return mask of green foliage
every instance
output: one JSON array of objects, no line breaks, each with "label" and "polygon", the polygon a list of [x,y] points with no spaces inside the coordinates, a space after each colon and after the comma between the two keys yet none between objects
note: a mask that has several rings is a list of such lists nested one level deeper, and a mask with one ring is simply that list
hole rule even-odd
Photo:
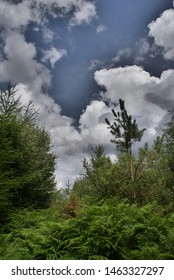
[{"label": "green foliage", "polygon": [[13,117],[11,116],[15,117],[22,112],[22,108],[20,105],[20,98],[15,98],[15,95],[17,91],[15,88],[15,86],[12,86],[9,82],[9,84],[6,90],[1,90],[0,95],[0,114],[1,116],[5,116],[7,119]]},{"label": "green foliage", "polygon": [[173,215],[163,216],[161,208],[153,203],[140,208],[133,204],[131,205],[124,201],[121,202],[115,199],[111,199],[103,203],[97,204],[83,208],[76,218],[66,219],[62,219],[62,212],[55,211],[55,207],[45,210],[24,210],[15,214],[11,223],[6,228],[6,232],[0,234],[0,253],[1,259],[59,259],[92,260],[107,259],[111,260],[122,259],[174,259],[174,219]]},{"label": "green foliage", "polygon": [[51,207],[53,208],[42,210],[25,209],[14,213],[10,223],[4,227],[4,231],[0,235],[0,259],[12,259],[16,260],[18,259],[22,260],[29,259],[46,259],[45,248],[46,244],[49,242],[49,238],[50,230],[53,230],[55,224],[62,220],[63,215],[61,209],[56,207]]},{"label": "green foliage", "polygon": [[171,176],[168,181],[168,187],[171,191],[174,196],[174,121],[173,110],[172,113],[171,121],[167,123],[163,130],[164,151],[165,155],[166,155],[167,163],[168,167],[171,172]]},{"label": "green foliage", "polygon": [[10,212],[17,208],[32,206],[41,208],[46,207],[50,204],[55,188],[54,172],[55,168],[55,154],[50,150],[52,149],[50,137],[48,133],[45,129],[38,126],[33,119],[36,113],[30,103],[27,107],[20,105],[20,98],[15,98],[16,91],[14,87],[9,87],[8,89],[0,92],[0,175],[0,206],[1,214],[0,223],[2,224],[7,222],[10,215]]},{"label": "green foliage", "polygon": [[[168,187],[168,182],[171,177],[171,172],[168,166],[168,160],[166,154],[164,152],[163,137],[157,137],[151,149],[146,150],[143,160],[139,169],[137,173],[140,189],[142,190],[143,200],[145,204],[152,200],[156,200],[158,204],[163,206],[165,208],[170,208],[174,201],[174,197],[171,191]],[[141,148],[140,153],[143,152]]]},{"label": "green foliage", "polygon": [[173,216],[163,217],[158,213],[159,209],[154,205],[147,205],[141,208],[137,208],[137,206],[128,204],[124,202],[119,202],[116,200],[110,200],[101,205],[94,205],[84,211],[75,219],[68,220],[62,224],[55,225],[53,233],[50,236],[50,241],[47,247],[47,257],[54,259],[79,259],[83,260],[104,259],[108,259],[112,260],[117,259],[174,259],[174,243]]},{"label": "green foliage", "polygon": [[[91,200],[98,201],[105,200],[111,197],[116,197],[119,199],[127,199],[131,203],[135,203],[132,191],[132,184],[134,184],[134,192],[136,196],[136,202],[140,207],[150,202],[155,201],[169,211],[173,209],[174,198],[171,191],[167,186],[167,183],[171,176],[171,173],[168,167],[166,156],[163,152],[163,146],[162,139],[157,138],[154,143],[151,149],[148,148],[147,144],[142,148],[139,151],[137,158],[131,155],[131,163],[132,167],[130,170],[130,157],[127,153],[120,154],[117,162],[113,163],[106,157],[103,151],[98,158],[97,153],[98,146],[93,149],[89,160],[84,159],[83,165],[86,173],[79,179],[75,183],[73,187],[72,192],[81,197],[90,196]],[[132,182],[132,174],[134,180]]]},{"label": "green foliage", "polygon": [[116,113],[114,109],[112,109],[112,112],[115,118],[115,119],[112,125],[106,117],[105,121],[109,126],[111,134],[115,136],[115,139],[111,140],[111,142],[115,143],[118,149],[121,153],[126,153],[127,157],[127,159],[130,171],[131,179],[131,187],[130,185],[131,192],[131,196],[134,203],[138,202],[137,201],[136,180],[136,175],[134,169],[134,159],[132,156],[132,145],[138,141],[141,141],[141,139],[145,130],[146,129],[139,130],[138,126],[135,119],[133,121],[131,115],[128,115],[127,111],[125,108],[125,104],[123,100],[119,98],[120,112]]},{"label": "green foliage", "polygon": [[121,155],[117,164],[121,165],[123,170],[125,170],[125,177],[126,178],[122,177],[122,188],[127,190],[127,192],[123,194],[125,198],[128,198],[131,203],[134,202],[133,198],[131,194],[132,190],[132,184],[134,184],[134,192],[136,195],[136,203],[140,206],[144,205],[152,201],[157,201],[157,203],[165,208],[173,201],[171,192],[167,186],[167,182],[171,175],[170,171],[167,165],[166,155],[163,152],[163,146],[161,138],[157,138],[154,142],[154,144],[150,150],[146,143],[143,148],[139,149],[138,157],[131,157],[132,168],[130,170],[130,164],[129,159],[131,158],[127,155]]},{"label": "green foliage", "polygon": [[20,105],[20,98],[16,97],[15,87],[10,87],[0,93],[0,209],[1,213],[0,220],[0,259],[61,259],[73,259],[92,260],[107,259],[111,260],[120,259],[174,259],[174,168],[174,124],[173,119],[165,126],[163,135],[155,140],[153,146],[149,149],[147,144],[140,149],[136,157],[132,155],[132,145],[137,141],[141,140],[144,130],[139,130],[135,120],[127,113],[123,100],[119,100],[121,112],[112,111],[116,121],[112,124],[106,119],[106,121],[115,137],[113,141],[122,152],[114,164],[105,154],[104,147],[100,145],[93,148],[89,159],[84,158],[83,162],[84,174],[75,182],[73,187],[68,183],[67,188],[56,191],[54,174],[56,157],[52,150],[50,136],[43,127],[38,126],[35,120],[37,114],[30,102],[27,107]]},{"label": "green foliage", "polygon": [[123,99],[119,99],[120,112],[116,113],[114,109],[112,109],[112,112],[115,118],[115,119],[112,125],[106,117],[105,121],[109,126],[111,134],[115,136],[115,139],[110,141],[114,143],[115,143],[117,147],[120,151],[125,152],[130,155],[131,155],[132,151],[132,146],[135,142],[140,141],[142,137],[145,130],[146,129],[139,130],[135,118],[133,121],[131,115],[128,115],[126,108],[125,110],[125,105]]},{"label": "green foliage", "polygon": [[92,150],[89,160],[85,159],[84,157],[83,163],[83,167],[85,172],[81,178],[76,181],[73,187],[73,192],[80,196],[89,195],[93,196],[98,200],[102,199],[105,197],[113,196],[114,195],[114,191],[111,186],[112,180],[111,175],[112,169],[112,165],[111,160],[107,157],[105,155],[103,146],[99,145],[100,146],[95,146]]}]

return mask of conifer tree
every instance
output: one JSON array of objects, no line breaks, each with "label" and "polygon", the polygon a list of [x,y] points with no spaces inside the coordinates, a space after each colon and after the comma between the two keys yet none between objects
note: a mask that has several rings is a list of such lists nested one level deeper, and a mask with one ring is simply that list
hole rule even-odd
[{"label": "conifer tree", "polygon": [[34,119],[37,113],[30,102],[28,106],[21,106],[20,99],[16,97],[16,89],[10,85],[7,89],[0,92],[0,205],[1,214],[4,213],[0,219],[0,223],[6,221],[10,209],[32,206],[39,208],[44,208],[48,206],[55,189],[55,179],[54,175],[55,167],[55,161],[56,157],[52,150],[50,135],[44,128],[39,126]]},{"label": "conifer tree", "polygon": [[116,112],[112,108],[112,112],[115,118],[113,123],[111,124],[109,120],[106,118],[105,120],[109,127],[111,134],[114,135],[115,139],[112,139],[111,142],[115,143],[118,150],[127,154],[128,156],[128,160],[130,171],[132,183],[132,197],[134,202],[136,202],[137,195],[136,194],[136,173],[134,167],[132,155],[132,145],[138,141],[141,141],[141,139],[145,130],[146,129],[139,130],[138,126],[135,119],[133,120],[131,115],[128,115],[127,110],[126,111],[124,100],[120,99],[119,98],[119,102],[120,112]]},{"label": "conifer tree", "polygon": [[[171,178],[169,179],[167,184],[170,189],[174,195],[174,109],[173,109],[168,112],[171,114],[171,119],[166,125],[163,130],[163,137],[164,147],[164,151],[166,155],[168,166],[169,169],[171,173]],[[174,204],[174,201],[173,202]]]},{"label": "conifer tree", "polygon": [[111,134],[114,135],[115,139],[111,140],[111,142],[115,143],[117,147],[121,152],[125,152],[129,155],[133,154],[132,153],[132,146],[135,142],[140,141],[142,137],[145,130],[146,129],[139,130],[135,119],[133,120],[131,115],[128,115],[127,110],[126,111],[124,100],[120,99],[119,100],[120,112],[115,112],[114,108],[113,110],[112,108],[112,112],[115,118],[115,119],[112,125],[109,120],[106,117],[105,121],[109,126]]}]

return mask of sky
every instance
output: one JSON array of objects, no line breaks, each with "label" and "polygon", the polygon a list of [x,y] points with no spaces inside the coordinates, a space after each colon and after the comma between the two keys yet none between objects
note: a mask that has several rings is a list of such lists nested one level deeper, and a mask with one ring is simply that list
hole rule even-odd
[{"label": "sky", "polygon": [[88,158],[94,145],[103,144],[107,155],[114,161],[116,157],[116,150],[114,144],[109,141],[112,137],[105,122],[106,116],[110,121],[114,120],[110,109],[115,108],[119,98],[124,99],[128,113],[135,117],[140,128],[146,128],[142,143],[147,142],[152,143],[156,136],[161,133],[161,128],[169,118],[168,110],[173,107],[174,91],[174,2],[170,0],[93,0],[0,0],[0,84],[10,81],[16,85],[22,104],[27,104],[31,99],[39,111],[38,122],[45,127],[51,136],[54,151],[59,155],[55,174],[58,188],[65,187],[68,182],[72,185],[82,172],[82,162],[84,157]]}]

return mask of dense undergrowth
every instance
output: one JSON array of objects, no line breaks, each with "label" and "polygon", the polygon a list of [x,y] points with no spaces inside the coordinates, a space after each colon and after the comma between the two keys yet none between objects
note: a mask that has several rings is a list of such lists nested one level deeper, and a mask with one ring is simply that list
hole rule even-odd
[{"label": "dense undergrowth", "polygon": [[133,204],[131,205],[124,201],[120,202],[116,199],[111,199],[102,203],[87,207],[80,211],[75,218],[69,218],[66,214],[64,217],[58,213],[54,207],[48,210],[41,210],[37,211],[31,210],[24,210],[14,215],[10,223],[0,235],[0,253],[1,259],[33,259],[37,260],[42,259],[59,259],[84,260],[107,259],[112,260],[145,259],[174,259],[174,214],[169,214],[165,217],[161,208],[155,204],[148,204],[140,208]]},{"label": "dense undergrowth", "polygon": [[[43,127],[38,126],[33,118],[36,114],[31,107],[21,107],[18,98],[16,101],[14,88],[1,92],[0,107],[0,209],[1,213],[0,220],[0,260],[26,260],[54,259],[61,260],[67,259],[76,260],[101,260],[160,259],[174,259],[174,124],[172,120],[164,128],[162,137],[158,137],[149,149],[147,144],[139,150],[136,158],[131,151],[132,139],[140,139],[144,130],[139,131],[135,122],[131,123],[131,117],[126,114],[123,101],[121,104],[124,118],[128,118],[127,123],[129,131],[127,142],[120,140],[118,144],[124,148],[127,143],[127,152],[123,151],[119,152],[117,162],[112,162],[105,154],[104,147],[100,145],[93,148],[90,158],[83,161],[84,174],[70,187],[57,191],[54,175],[56,155],[52,151],[52,147],[50,137]],[[124,133],[119,131],[115,125],[113,133]],[[114,113],[117,118],[122,115]],[[108,124],[113,127],[107,119]]]}]

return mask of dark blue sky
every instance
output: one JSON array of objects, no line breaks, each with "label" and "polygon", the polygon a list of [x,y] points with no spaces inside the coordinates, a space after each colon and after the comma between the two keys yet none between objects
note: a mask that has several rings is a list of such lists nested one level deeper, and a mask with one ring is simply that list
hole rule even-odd
[{"label": "dark blue sky", "polygon": [[[61,38],[56,40],[54,45],[64,47],[68,52],[68,56],[58,63],[53,74],[53,89],[49,92],[62,107],[62,112],[66,115],[77,118],[85,106],[89,103],[91,98],[98,88],[93,78],[93,73],[96,68],[93,70],[89,70],[91,61],[95,59],[103,61],[102,67],[106,65],[108,68],[109,63],[119,50],[125,48],[135,48],[135,44],[142,38],[147,36],[148,29],[147,28],[148,23],[155,19],[166,9],[172,7],[172,1],[168,0],[133,0],[98,0],[96,3],[97,7],[97,11],[99,18],[94,21],[92,25],[88,26],[80,26],[68,30],[67,23],[64,19],[59,21],[62,23],[60,25],[56,20],[50,26],[53,30]],[[145,68],[152,68],[150,70],[157,75],[162,69],[158,66],[162,64],[158,62],[160,58],[153,62],[148,61],[150,65],[144,65]],[[99,24],[103,25],[107,28],[104,32],[96,33],[96,29]],[[129,61],[124,61],[125,64],[131,64],[131,60],[129,57]],[[153,67],[154,62],[156,65]]]}]

